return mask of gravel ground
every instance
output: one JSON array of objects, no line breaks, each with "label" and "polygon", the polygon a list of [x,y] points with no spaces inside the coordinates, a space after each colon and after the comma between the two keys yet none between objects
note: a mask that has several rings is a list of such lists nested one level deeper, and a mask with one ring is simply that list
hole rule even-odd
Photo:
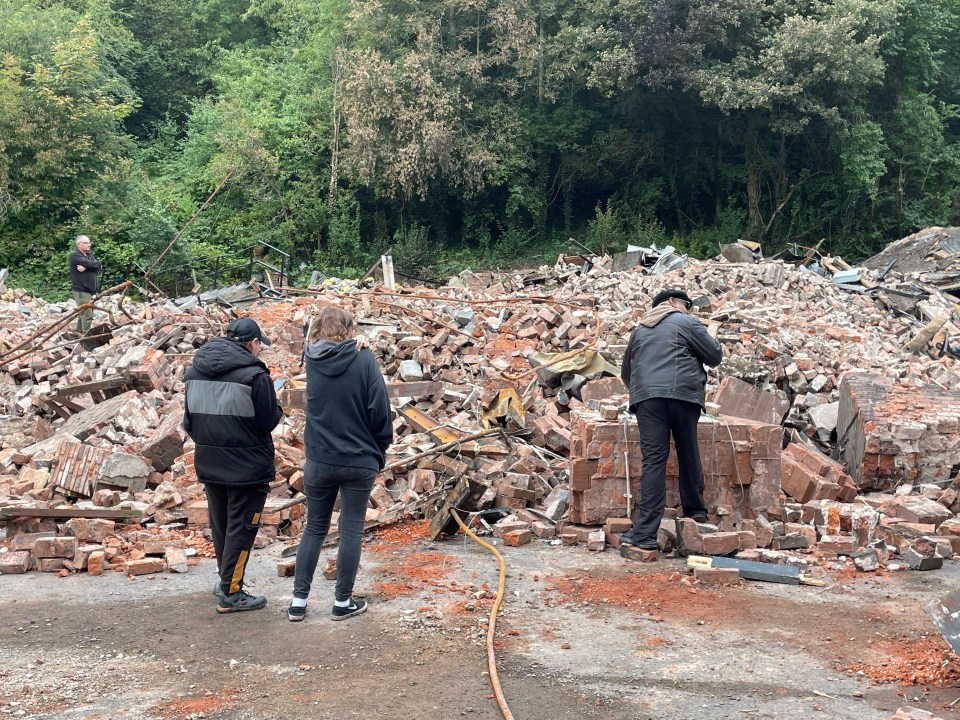
[{"label": "gravel ground", "polygon": [[[497,577],[496,560],[463,537],[433,544],[419,533],[408,539],[374,540],[365,550],[357,591],[370,600],[370,612],[344,622],[331,622],[332,582],[318,578],[305,623],[288,623],[285,613],[293,579],[276,577],[279,544],[253,554],[247,583],[270,599],[265,610],[218,617],[213,596],[214,562],[200,560],[185,575],[67,577],[38,573],[0,578],[0,716],[43,719],[126,719],[205,718],[228,720],[323,718],[500,718],[487,673],[484,637]],[[521,548],[505,548],[507,592],[497,625],[498,673],[511,711],[516,718],[636,720],[744,719],[808,720],[814,718],[881,720],[903,705],[917,706],[945,718],[960,717],[949,705],[960,697],[956,660],[923,611],[923,603],[957,586],[960,569],[953,561],[937,572],[864,576],[823,574],[827,588],[750,583],[739,587],[707,588],[692,583],[680,558],[642,565],[621,559],[615,552],[596,553],[538,542]],[[921,670],[925,685],[912,684]]]}]

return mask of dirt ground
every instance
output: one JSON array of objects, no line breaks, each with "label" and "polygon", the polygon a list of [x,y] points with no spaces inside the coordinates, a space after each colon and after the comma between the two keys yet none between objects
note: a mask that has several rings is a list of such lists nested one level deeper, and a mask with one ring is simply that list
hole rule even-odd
[{"label": "dirt ground", "polygon": [[[266,610],[218,617],[215,611],[213,560],[198,561],[187,574],[127,577],[119,573],[98,577],[36,573],[0,577],[0,717],[93,720],[165,720],[184,717],[229,720],[381,718],[501,718],[487,674],[484,638],[498,574],[494,557],[463,536],[436,543],[429,541],[422,523],[381,532],[366,545],[356,593],[369,599],[370,612],[344,622],[331,622],[332,583],[318,574],[305,623],[293,624],[285,618],[293,580],[275,575],[280,543],[254,553],[247,584],[270,599]],[[922,610],[923,603],[958,586],[960,565],[949,561],[942,571],[865,576],[849,572],[821,574],[827,588],[750,583],[739,587],[697,587],[679,558],[638,565],[613,552],[597,553],[539,542],[520,548],[502,548],[507,564],[507,592],[497,626],[498,672],[511,711],[515,718],[630,720],[750,719],[807,720],[814,718],[881,720],[903,704],[922,708],[944,718],[960,717],[960,664]]]}]

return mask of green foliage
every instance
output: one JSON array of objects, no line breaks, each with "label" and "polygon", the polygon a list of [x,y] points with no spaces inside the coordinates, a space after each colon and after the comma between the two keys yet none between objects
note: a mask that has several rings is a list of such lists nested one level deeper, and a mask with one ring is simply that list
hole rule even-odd
[{"label": "green foliage", "polygon": [[394,236],[392,246],[392,254],[396,270],[415,277],[429,278],[436,259],[434,244],[431,242],[427,228],[414,224],[409,227],[397,231]]},{"label": "green foliage", "polygon": [[462,269],[552,262],[574,236],[600,253],[656,244],[707,258],[738,238],[760,240],[768,255],[793,242],[810,245],[823,238],[854,261],[927,224],[960,224],[960,4],[905,0],[681,0],[563,1],[349,0],[76,0],[64,3],[0,0],[0,266],[10,266],[17,283],[61,294],[65,286],[65,256],[77,231],[88,233],[113,279],[152,262],[227,176],[229,180],[157,267],[157,273],[206,279],[218,262],[243,262],[249,246],[265,242],[293,255],[294,265],[346,276],[359,274],[392,242],[398,270],[416,275],[449,275]]}]

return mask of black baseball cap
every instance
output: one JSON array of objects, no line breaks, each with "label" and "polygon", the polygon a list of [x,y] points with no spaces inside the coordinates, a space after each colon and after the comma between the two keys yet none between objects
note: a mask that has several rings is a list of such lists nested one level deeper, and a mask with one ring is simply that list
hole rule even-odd
[{"label": "black baseball cap", "polygon": [[669,288],[661,291],[653,298],[652,307],[655,307],[671,298],[678,298],[685,302],[685,303],[689,309],[692,305],[692,301],[686,292],[682,290],[673,288]]},{"label": "black baseball cap", "polygon": [[229,338],[242,342],[248,342],[255,339],[259,339],[263,345],[269,346],[273,343],[263,334],[258,324],[253,319],[246,317],[233,320],[229,323],[226,335]]}]

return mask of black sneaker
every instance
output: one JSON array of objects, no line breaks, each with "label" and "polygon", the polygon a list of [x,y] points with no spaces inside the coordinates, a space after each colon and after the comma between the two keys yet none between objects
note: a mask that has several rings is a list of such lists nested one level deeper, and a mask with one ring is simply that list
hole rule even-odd
[{"label": "black sneaker", "polygon": [[702,524],[708,523],[708,517],[706,513],[698,513],[689,517],[696,522]]},{"label": "black sneaker", "polygon": [[288,620],[291,622],[300,622],[305,619],[306,611],[306,606],[298,606],[290,605],[288,608]]},{"label": "black sneaker", "polygon": [[334,605],[332,611],[332,620],[337,621],[344,620],[353,616],[359,615],[365,612],[367,608],[367,604],[364,600],[360,600],[351,598],[350,602],[346,607],[341,607]]},{"label": "black sneaker", "polygon": [[267,600],[265,596],[258,596],[252,595],[241,589],[239,592],[221,596],[218,602],[217,612],[221,614],[254,610],[260,609],[266,606]]}]

